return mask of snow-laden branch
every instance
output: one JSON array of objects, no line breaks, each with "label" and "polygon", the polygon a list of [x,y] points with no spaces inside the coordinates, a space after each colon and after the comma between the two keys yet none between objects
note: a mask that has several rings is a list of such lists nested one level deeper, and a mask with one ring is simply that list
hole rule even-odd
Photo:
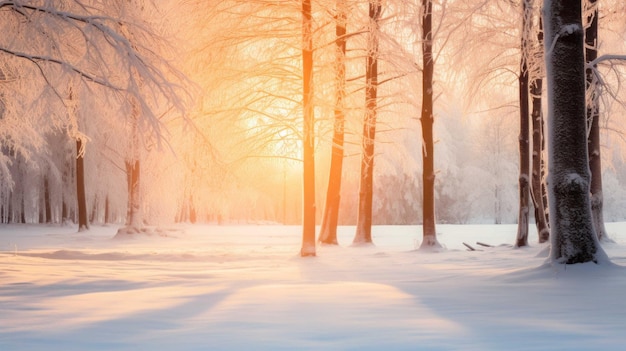
[{"label": "snow-laden branch", "polygon": [[[155,32],[141,25],[138,18],[129,17],[123,13],[116,17],[102,13],[113,6],[108,5],[101,9],[86,5],[78,0],[60,4],[56,2],[9,1],[3,0],[0,4],[1,13],[3,17],[11,13],[24,19],[13,23],[7,21],[10,30],[15,30],[17,34],[8,42],[0,43],[0,51],[13,57],[26,60],[35,64],[46,84],[55,89],[53,82],[58,82],[60,77],[43,63],[50,63],[61,68],[63,72],[77,74],[85,81],[97,84],[116,93],[128,95],[119,102],[133,100],[140,106],[142,119],[157,136],[161,135],[159,118],[154,109],[165,101],[184,113],[186,102],[191,100],[191,95],[184,86],[191,85],[187,78],[167,61],[155,49],[162,50],[164,42]],[[57,93],[60,99],[62,94]],[[94,14],[90,12],[103,12]]]},{"label": "snow-laden branch", "polygon": [[37,65],[42,72],[42,74],[44,73],[39,65],[40,63],[45,62],[53,63],[63,67],[65,67],[84,78],[90,81],[103,86],[109,88],[117,90],[125,90],[120,87],[114,85],[109,81],[96,76],[89,73],[74,65],[65,61],[48,56],[42,56],[29,54],[22,52],[14,51],[4,47],[0,47],[0,52],[3,52],[15,57],[25,59]]}]

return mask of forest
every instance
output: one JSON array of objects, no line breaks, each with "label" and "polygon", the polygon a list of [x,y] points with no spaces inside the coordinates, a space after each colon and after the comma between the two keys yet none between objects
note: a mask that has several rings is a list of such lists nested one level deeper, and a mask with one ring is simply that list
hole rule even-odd
[{"label": "forest", "polygon": [[626,1],[617,0],[0,0],[0,349],[13,351],[180,350],[621,350],[626,343],[626,301],[626,133]]},{"label": "forest", "polygon": [[[84,230],[92,223],[122,223],[129,232],[148,226],[176,223],[266,223],[303,224],[304,231],[321,224],[320,241],[331,241],[336,225],[357,225],[358,240],[368,241],[372,224],[422,224],[433,235],[435,223],[520,223],[520,228],[536,221],[539,234],[546,237],[548,209],[546,182],[548,167],[547,98],[544,63],[544,37],[540,1],[314,1],[78,1],[21,1],[0,1],[1,26],[6,34],[0,42],[0,101],[2,153],[0,160],[0,213],[3,223],[77,223]],[[623,79],[626,26],[623,1],[582,1],[580,18],[585,34],[589,153],[592,174],[602,174],[596,199],[603,203],[600,216],[609,221],[623,220],[626,207],[623,121],[624,101]]]}]

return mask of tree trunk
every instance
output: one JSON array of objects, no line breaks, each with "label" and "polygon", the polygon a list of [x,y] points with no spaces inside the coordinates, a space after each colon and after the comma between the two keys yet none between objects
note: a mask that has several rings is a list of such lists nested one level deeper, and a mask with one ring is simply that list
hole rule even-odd
[{"label": "tree trunk", "polygon": [[71,166],[71,162],[69,158],[66,158],[64,164],[62,179],[61,192],[62,199],[61,200],[62,205],[61,212],[61,223],[65,225],[69,219],[69,200],[65,190],[66,188],[70,188],[71,183],[70,178],[72,173]]},{"label": "tree trunk", "polygon": [[337,230],[340,201],[342,174],[344,151],[344,126],[345,122],[344,113],[345,81],[346,28],[347,22],[345,4],[345,0],[337,0],[336,5],[336,54],[335,58],[336,70],[335,82],[336,86],[336,97],[334,113],[334,120],[333,141],[328,185],[326,198],[319,239],[320,243],[337,245]]},{"label": "tree trunk", "polygon": [[18,223],[26,224],[25,205],[25,194],[26,194],[24,190],[25,190],[23,186],[21,200],[21,205],[20,220]]},{"label": "tree trunk", "polygon": [[546,216],[546,210],[544,206],[544,190],[543,175],[544,171],[543,152],[545,146],[544,139],[544,128],[541,97],[542,93],[542,78],[537,77],[533,79],[531,83],[532,107],[533,148],[532,159],[532,170],[531,193],[535,211],[535,218],[538,235],[538,240],[541,244],[549,240],[549,229]]},{"label": "tree trunk", "polygon": [[378,23],[382,9],[381,0],[373,0],[369,2],[369,23],[368,54],[366,61],[366,87],[365,92],[366,106],[366,110],[363,127],[362,155],[361,164],[358,208],[356,233],[352,244],[367,244],[372,243],[371,229],[372,220],[373,183],[374,153],[377,110],[378,66],[377,58],[378,54]]},{"label": "tree trunk", "polygon": [[[542,109],[542,101],[543,77],[539,75],[538,70],[533,70],[537,73],[532,78],[530,84],[530,93],[532,97],[532,118],[533,138],[532,143],[533,147],[532,162],[531,195],[535,210],[535,218],[537,229],[539,243],[543,243],[549,241],[549,228],[547,216],[547,212],[546,191],[544,179],[545,171],[545,161],[543,155],[545,148],[545,134],[544,119]],[[543,56],[543,23],[541,18],[539,18],[539,30],[537,36],[537,50],[541,52],[541,56]]]},{"label": "tree trunk", "polygon": [[[592,68],[588,68],[586,72],[587,89],[588,95],[587,120],[591,122],[588,140],[589,165],[591,173],[591,186],[590,184],[592,217],[598,240],[607,239],[606,230],[604,225],[603,212],[602,169],[601,160],[600,131],[599,95],[597,91],[597,81],[594,76]],[[591,8],[593,9],[589,16],[589,25],[585,32],[586,64],[597,58],[598,22],[598,13],[597,0],[588,0]]]},{"label": "tree trunk", "polygon": [[521,56],[519,82],[520,123],[519,144],[519,167],[520,172],[518,181],[519,191],[519,202],[518,227],[515,246],[519,247],[528,246],[529,197],[530,191],[529,173],[530,169],[529,126],[529,78],[528,65],[529,51],[530,47],[529,42],[531,30],[531,11],[532,7],[529,0],[522,0],[522,15]]},{"label": "tree trunk", "polygon": [[549,177],[548,182],[551,236],[551,258],[554,263],[573,264],[593,261],[597,263],[599,258],[606,257],[600,247],[593,225],[590,200],[590,175],[588,158],[585,95],[585,64],[581,4],[581,0],[546,0],[545,5],[546,62],[549,112],[548,119],[549,139]]},{"label": "tree trunk", "polygon": [[108,194],[105,198],[105,204],[104,223],[107,224],[111,223],[112,221],[111,222],[110,203],[109,197]]},{"label": "tree trunk", "polygon": [[89,218],[89,222],[91,223],[95,223],[97,221],[98,203],[98,197],[96,196],[93,201],[91,211]]},{"label": "tree trunk", "polygon": [[78,227],[80,231],[88,230],[89,226],[87,214],[86,195],[85,191],[84,156],[83,148],[81,139],[76,139],[76,150],[77,154],[76,163],[76,175],[77,197],[78,219]]},{"label": "tree trunk", "polygon": [[302,0],[302,28],[303,46],[302,50],[303,64],[303,178],[303,223],[302,246],[300,253],[301,256],[316,256],[315,229],[315,217],[316,213],[315,196],[314,144],[314,112],[312,100],[313,96],[313,56],[311,0]]},{"label": "tree trunk", "polygon": [[52,209],[50,196],[50,192],[49,181],[48,176],[44,176],[44,201],[45,217],[45,221],[49,224],[53,222],[52,217]]},{"label": "tree trunk", "polygon": [[439,247],[441,246],[437,240],[435,224],[435,206],[434,187],[435,183],[434,160],[434,149],[433,126],[434,122],[433,107],[433,84],[434,64],[432,52],[432,43],[433,39],[432,28],[432,4],[431,0],[422,0],[422,43],[423,61],[422,84],[422,97],[421,122],[423,145],[422,149],[423,161],[423,240],[420,248],[425,249],[431,247]]},{"label": "tree trunk", "polygon": [[140,160],[129,160],[125,162],[127,175],[128,197],[128,201],[126,225],[128,227],[136,229],[143,227],[141,212],[140,191]]}]

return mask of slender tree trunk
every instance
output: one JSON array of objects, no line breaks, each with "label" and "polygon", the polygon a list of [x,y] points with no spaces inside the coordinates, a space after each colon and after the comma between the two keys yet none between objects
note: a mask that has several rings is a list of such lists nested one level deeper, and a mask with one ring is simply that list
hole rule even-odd
[{"label": "slender tree trunk", "polygon": [[38,214],[38,223],[42,224],[45,223],[45,206],[43,197],[40,197],[38,203],[38,210],[37,208]]},{"label": "slender tree trunk", "polygon": [[129,145],[131,157],[125,160],[125,165],[127,177],[128,196],[128,200],[126,222],[126,228],[120,229],[121,233],[130,234],[139,233],[144,226],[143,215],[141,205],[142,205],[141,188],[141,166],[141,153],[139,135],[139,127],[138,123],[140,110],[135,100],[132,105],[131,117],[130,134],[131,141]]},{"label": "slender tree trunk", "polygon": [[[532,98],[532,114],[531,112],[533,134],[532,135],[532,166],[531,189],[531,197],[534,207],[534,214],[537,230],[539,243],[543,243],[549,241],[549,228],[547,218],[545,195],[544,171],[545,167],[543,154],[545,147],[545,132],[542,108],[542,100],[543,78],[540,69],[531,69],[530,71],[535,73],[531,76],[530,85],[530,94]],[[535,57],[539,56],[543,57],[543,23],[541,17],[539,19],[539,29],[534,51]]]},{"label": "slender tree trunk", "polygon": [[190,197],[189,202],[189,219],[190,223],[195,224],[197,221],[197,216],[193,200],[193,197]]},{"label": "slender tree trunk", "polygon": [[320,243],[337,245],[337,230],[340,202],[340,198],[342,175],[344,152],[344,126],[345,122],[344,113],[345,81],[346,28],[347,22],[345,4],[345,0],[337,0],[336,5],[336,41],[335,72],[336,95],[334,114],[334,120],[333,141],[328,185],[326,198],[319,239]]},{"label": "slender tree trunk", "polygon": [[79,231],[89,230],[89,226],[87,214],[86,196],[85,189],[84,159],[84,153],[82,149],[83,148],[81,139],[76,139],[76,150],[77,154],[76,163],[76,175],[77,197],[78,221]]},{"label": "slender tree trunk", "polygon": [[[68,204],[69,200],[65,190],[66,189],[70,188],[71,183],[70,178],[72,173],[71,166],[71,161],[66,157],[64,164],[62,179],[61,194],[62,197],[61,202],[61,223],[66,224],[69,219],[69,211]],[[74,158],[73,155],[72,153],[72,158]]]},{"label": "slender tree trunk", "polygon": [[[606,229],[604,225],[603,212],[602,170],[601,159],[600,130],[599,95],[597,91],[597,81],[594,76],[592,67],[586,70],[587,93],[590,97],[587,109],[587,119],[591,122],[590,127],[588,145],[589,163],[591,174],[591,184],[590,188],[591,196],[591,209],[594,226],[599,240],[607,239]],[[598,13],[597,0],[588,0],[591,8],[593,9],[589,16],[589,25],[586,29],[585,34],[586,62],[589,63],[597,58],[598,22]]]},{"label": "slender tree trunk", "polygon": [[135,229],[143,227],[141,212],[140,191],[140,160],[133,160],[125,162],[127,174],[128,190],[128,202],[126,226]]},{"label": "slender tree trunk", "polygon": [[435,182],[434,159],[434,147],[433,126],[434,122],[433,107],[433,84],[434,64],[432,52],[433,33],[432,32],[432,0],[422,0],[422,43],[423,61],[422,84],[422,98],[421,121],[423,145],[422,149],[423,161],[423,240],[421,244],[422,249],[441,246],[437,240],[435,224],[435,195],[434,188]]},{"label": "slender tree trunk", "polygon": [[104,223],[107,224],[108,224],[112,222],[111,219],[110,206],[110,202],[108,194],[105,198],[105,204]]},{"label": "slender tree trunk", "polygon": [[545,14],[546,56],[549,114],[548,118],[549,128],[549,174],[548,185],[550,206],[551,248],[551,258],[554,263],[573,264],[593,261],[598,262],[599,258],[607,258],[599,244],[594,228],[591,214],[590,193],[590,176],[587,145],[587,135],[585,93],[585,64],[581,4],[581,0],[546,0],[544,6]]},{"label": "slender tree trunk", "polygon": [[355,244],[365,244],[372,243],[371,229],[372,220],[373,183],[374,153],[377,110],[378,66],[377,58],[378,54],[378,23],[382,9],[381,0],[373,0],[369,2],[369,24],[370,22],[368,45],[368,55],[366,61],[366,87],[365,91],[366,107],[363,129],[362,154],[361,164],[358,208],[356,233],[353,242]]},{"label": "slender tree trunk", "polygon": [[[26,222],[26,217],[25,212],[26,214],[25,203],[25,191],[22,192],[21,201],[21,208],[20,219],[19,223],[25,224]],[[24,188],[23,186],[23,190],[25,190]]]},{"label": "slender tree trunk", "polygon": [[91,223],[95,223],[97,219],[98,205],[98,197],[96,196],[92,204],[91,212],[89,218],[89,222]]},{"label": "slender tree trunk", "polygon": [[549,229],[546,216],[546,210],[544,206],[544,188],[543,175],[544,171],[543,152],[545,146],[544,137],[544,128],[541,97],[543,81],[541,77],[534,77],[531,82],[532,110],[533,145],[532,166],[531,193],[535,211],[535,218],[538,235],[538,240],[541,244],[549,240]]},{"label": "slender tree trunk", "polygon": [[51,223],[53,222],[52,217],[52,209],[50,196],[50,192],[49,181],[48,176],[44,176],[44,201],[45,215],[45,219],[46,223]]},{"label": "slender tree trunk", "polygon": [[302,246],[300,253],[301,256],[316,256],[315,229],[315,217],[316,213],[315,196],[314,144],[314,121],[313,96],[313,54],[311,0],[302,0],[302,32],[303,40],[302,44],[303,68],[303,173],[303,223]]},{"label": "slender tree trunk", "polygon": [[529,81],[528,62],[530,45],[529,45],[531,29],[531,13],[532,5],[529,0],[522,0],[522,22],[521,55],[519,82],[520,123],[519,144],[519,160],[520,172],[518,181],[519,191],[519,202],[518,227],[515,247],[522,247],[528,245],[528,233],[530,182],[529,171],[530,171],[529,122]]}]

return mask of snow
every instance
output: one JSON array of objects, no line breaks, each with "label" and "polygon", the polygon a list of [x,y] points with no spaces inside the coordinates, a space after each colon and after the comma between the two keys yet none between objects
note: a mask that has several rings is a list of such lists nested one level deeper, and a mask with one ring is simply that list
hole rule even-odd
[{"label": "snow", "polygon": [[[564,266],[547,263],[548,245],[536,243],[531,230],[531,247],[513,249],[516,225],[438,225],[438,241],[447,248],[436,253],[420,251],[421,231],[420,226],[375,226],[372,233],[375,246],[351,247],[355,227],[339,227],[339,246],[318,246],[317,257],[299,258],[301,228],[297,226],[227,226],[191,225],[149,231],[153,234],[113,239],[118,228],[93,226],[89,231],[77,233],[74,227],[21,225],[2,225],[0,229],[0,350],[414,350],[621,350],[626,342],[626,300],[622,297],[626,287],[626,223],[606,223],[607,230],[614,243],[602,244],[613,263]],[[466,251],[463,241],[481,251]],[[478,241],[494,245],[489,248],[474,244]]]}]

